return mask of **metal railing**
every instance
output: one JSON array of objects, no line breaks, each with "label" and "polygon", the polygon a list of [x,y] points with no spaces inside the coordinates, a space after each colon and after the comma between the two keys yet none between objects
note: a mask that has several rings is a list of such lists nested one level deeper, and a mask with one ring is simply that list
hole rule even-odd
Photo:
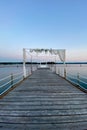
[{"label": "metal railing", "polygon": [[13,74],[11,74],[8,76],[4,78],[0,79],[0,95],[4,94],[5,92],[18,83],[24,79],[23,74],[23,72],[19,73]]},{"label": "metal railing", "polygon": [[85,90],[87,90],[87,78],[79,73],[77,73],[77,76],[73,75],[69,73],[67,73],[66,78],[66,79],[75,84],[79,86]]},{"label": "metal railing", "polygon": [[74,83],[74,84],[79,86],[81,88],[87,91],[87,77],[79,73],[75,74],[74,75],[71,71],[71,73],[67,71],[66,72],[66,67],[56,67],[56,70],[55,67],[54,65],[51,69],[52,71],[57,72],[55,73],[62,77],[66,79],[72,83]]},{"label": "metal railing", "polygon": [[[24,79],[24,73],[22,72],[18,73],[13,73],[15,74],[12,73],[9,75],[1,79],[0,80],[0,96],[6,92],[15,85],[20,82]],[[27,76],[31,75],[31,71],[27,69],[26,73],[26,77],[29,77]],[[36,67],[32,67],[32,70],[35,71],[36,69]]]}]

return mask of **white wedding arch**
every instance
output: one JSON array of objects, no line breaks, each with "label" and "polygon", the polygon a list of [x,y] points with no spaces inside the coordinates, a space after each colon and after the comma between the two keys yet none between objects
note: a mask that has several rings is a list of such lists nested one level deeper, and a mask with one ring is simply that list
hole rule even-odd
[{"label": "white wedding arch", "polygon": [[49,57],[54,56],[59,56],[60,60],[64,63],[65,63],[66,55],[66,50],[64,49],[37,49],[39,48],[33,49],[23,48],[23,67],[24,77],[26,77],[26,68],[25,63],[26,65],[26,57],[27,59],[26,54],[27,52],[31,57],[31,63],[32,61],[32,56],[36,56],[34,55],[40,56],[38,55],[42,56],[46,56],[44,57],[48,56],[47,57],[51,56]]}]

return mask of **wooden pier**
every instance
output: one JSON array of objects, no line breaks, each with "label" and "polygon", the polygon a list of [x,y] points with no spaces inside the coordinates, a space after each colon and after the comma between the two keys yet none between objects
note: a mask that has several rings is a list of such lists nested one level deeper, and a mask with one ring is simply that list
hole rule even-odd
[{"label": "wooden pier", "polygon": [[45,69],[39,69],[33,73],[30,77],[25,80],[18,86],[1,99],[0,100],[0,130],[86,130],[87,128],[87,94],[84,93],[64,79],[60,77],[54,73],[49,69],[43,68]]}]

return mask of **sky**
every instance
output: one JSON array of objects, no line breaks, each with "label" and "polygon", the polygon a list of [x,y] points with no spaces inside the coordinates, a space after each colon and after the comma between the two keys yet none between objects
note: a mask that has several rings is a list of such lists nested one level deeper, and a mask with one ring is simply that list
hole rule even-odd
[{"label": "sky", "polygon": [[49,48],[58,49],[66,49],[66,61],[87,61],[87,0],[0,0],[0,62],[15,61],[22,61],[22,52],[23,48],[46,48],[51,49]]}]

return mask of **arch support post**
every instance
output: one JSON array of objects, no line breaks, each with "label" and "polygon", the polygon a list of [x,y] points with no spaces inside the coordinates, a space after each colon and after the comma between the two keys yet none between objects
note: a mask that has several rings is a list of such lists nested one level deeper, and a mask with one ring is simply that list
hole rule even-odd
[{"label": "arch support post", "polygon": [[24,47],[23,50],[23,74],[25,79],[26,77],[26,65],[25,67],[26,59],[26,51]]},{"label": "arch support post", "polygon": [[64,61],[64,77],[66,80],[66,65]]},{"label": "arch support post", "polygon": [[32,54],[31,56],[31,75],[33,70],[32,65]]}]

